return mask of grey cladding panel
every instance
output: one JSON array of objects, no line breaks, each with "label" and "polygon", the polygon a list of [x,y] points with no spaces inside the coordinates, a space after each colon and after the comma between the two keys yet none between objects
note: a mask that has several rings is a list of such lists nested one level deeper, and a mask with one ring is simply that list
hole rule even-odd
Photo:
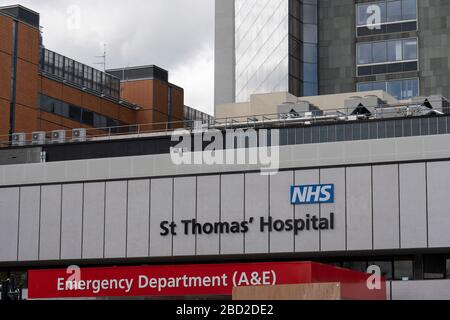
[{"label": "grey cladding panel", "polygon": [[151,181],[151,204],[150,227],[150,255],[153,257],[164,257],[172,255],[172,249],[173,237],[169,235],[164,237],[160,235],[161,231],[160,225],[162,221],[166,221],[171,222],[173,219],[173,210],[172,206],[173,200],[173,179],[155,179]]},{"label": "grey cladding panel", "polygon": [[41,197],[41,216],[40,223],[39,260],[58,260],[60,256],[60,244],[61,210],[61,192],[62,188],[61,185],[52,185],[48,186],[42,186]]},{"label": "grey cladding panel", "polygon": [[347,238],[348,250],[352,251],[357,250],[372,250],[373,246],[372,235],[372,201],[371,197],[372,191],[371,167],[352,167],[347,169],[347,227],[348,225]]},{"label": "grey cladding panel", "polygon": [[449,194],[450,186],[450,162],[437,162],[428,164],[428,200],[429,244],[430,247],[450,247],[450,198]]},{"label": "grey cladding panel", "polygon": [[266,220],[269,216],[269,176],[264,176],[258,173],[253,173],[251,174],[246,174],[245,193],[246,196],[245,201],[245,213],[247,222],[252,216],[255,220],[254,222],[250,227],[249,231],[245,236],[245,253],[250,254],[265,253],[269,252],[269,233],[261,233],[259,229],[259,219],[263,216]]},{"label": "grey cladding panel", "polygon": [[195,245],[196,247],[196,239],[195,235],[192,235],[192,225],[189,226],[188,235],[185,234],[184,226],[182,223],[183,220],[191,220],[196,218],[196,177],[180,178],[174,179],[174,220],[178,226],[177,234],[174,238],[173,243],[173,256],[180,256],[187,255],[194,256],[196,252]]},{"label": "grey cladding panel", "polygon": [[63,186],[62,197],[62,207],[61,250],[61,260],[74,259],[80,259],[82,255],[82,224],[83,216],[82,218],[83,210],[83,184],[69,184]]},{"label": "grey cladding panel", "polygon": [[38,260],[39,250],[39,232],[40,210],[40,187],[21,187],[20,210],[19,239],[19,261],[34,261]]},{"label": "grey cladding panel", "polygon": [[[220,221],[220,176],[202,176],[198,178],[197,185],[197,219],[199,223],[212,223]],[[196,241],[197,255],[218,255],[220,251],[219,248],[219,235],[215,234],[205,235],[198,235]]]},{"label": "grey cladding panel", "polygon": [[399,197],[399,178],[398,165],[390,165],[388,166],[373,166],[373,197],[374,219],[374,249],[378,250],[400,248],[400,228]]},{"label": "grey cladding panel", "polygon": [[127,181],[120,181],[116,182],[107,182],[106,185],[105,236],[105,258],[118,258],[126,256],[126,244],[127,222]]},{"label": "grey cladding panel", "polygon": [[128,220],[127,227],[128,225],[127,238],[127,257],[147,257],[149,249],[149,240],[150,202],[150,180],[139,180],[137,181],[129,181],[128,192]]},{"label": "grey cladding panel", "polygon": [[[295,237],[295,252],[316,252],[320,251],[320,232],[315,230],[306,231],[305,230]],[[319,175],[319,170],[305,170],[301,171],[295,171],[295,185],[315,185],[319,184],[320,180]],[[295,206],[295,219],[306,219],[307,215],[320,217],[320,205],[316,204],[312,204],[310,205],[301,205]]]},{"label": "grey cladding panel", "polygon": [[2,188],[0,191],[0,243],[2,244],[0,248],[0,262],[8,262],[17,261],[17,248],[19,216],[19,188]]},{"label": "grey cladding panel", "polygon": [[84,204],[83,227],[83,258],[86,259],[104,258],[104,244],[105,208],[105,185],[104,181],[99,183],[86,183],[84,187]]},{"label": "grey cladding panel", "polygon": [[[290,171],[282,172],[270,177],[270,215],[274,221],[279,220],[285,221],[285,220],[294,218],[294,206],[291,205],[290,200],[290,189],[294,181],[294,172]],[[270,253],[290,253],[294,251],[294,236],[293,232],[274,232],[270,234]]]},{"label": "grey cladding panel", "polygon": [[401,217],[400,221],[401,229],[401,248],[405,249],[416,248],[427,248],[427,224],[426,191],[426,184],[425,163],[418,163],[416,164],[400,164],[400,207]]},{"label": "grey cladding panel", "polygon": [[[244,219],[244,174],[238,174],[236,175],[223,175],[221,181],[221,222],[226,222],[230,223],[235,222],[242,222]],[[232,234],[230,231],[230,234],[222,234],[220,238],[221,250],[221,254],[242,254],[244,251],[244,237],[242,233],[236,234]]]},{"label": "grey cladding panel", "polygon": [[335,169],[324,169],[320,171],[321,180],[321,184],[334,184],[335,190],[335,201],[331,204],[321,204],[321,216],[327,216],[331,213],[334,213],[335,219],[335,230],[321,231],[321,251],[346,251],[346,199],[345,168],[337,168]]}]

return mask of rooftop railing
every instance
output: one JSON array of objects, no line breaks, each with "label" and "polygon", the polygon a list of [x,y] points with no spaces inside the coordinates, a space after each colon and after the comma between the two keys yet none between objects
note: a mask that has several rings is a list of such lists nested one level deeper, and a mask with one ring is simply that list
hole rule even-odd
[{"label": "rooftop railing", "polygon": [[354,123],[358,121],[375,121],[413,117],[436,116],[444,115],[448,113],[433,109],[424,105],[405,104],[393,106],[389,105],[374,107],[345,108],[324,111],[320,110],[297,112],[293,111],[286,113],[266,114],[225,118],[213,118],[202,121],[193,120],[130,125],[100,128],[85,128],[65,130],[57,130],[49,132],[17,133],[10,135],[0,136],[0,148],[14,147],[35,146],[50,144],[75,143],[94,141],[98,141],[141,138],[145,137],[166,136],[171,134],[178,129],[184,129],[191,133],[211,129],[222,130],[258,128],[279,128],[297,126],[302,126],[306,127],[323,124],[339,124]]}]

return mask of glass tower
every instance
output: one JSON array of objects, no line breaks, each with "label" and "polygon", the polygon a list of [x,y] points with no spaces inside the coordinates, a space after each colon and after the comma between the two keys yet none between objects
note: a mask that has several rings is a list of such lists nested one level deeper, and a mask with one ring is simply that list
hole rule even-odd
[{"label": "glass tower", "polygon": [[318,26],[318,4],[316,0],[235,0],[235,96],[236,102],[247,102],[252,94],[287,91],[297,96],[309,96],[318,94]]}]

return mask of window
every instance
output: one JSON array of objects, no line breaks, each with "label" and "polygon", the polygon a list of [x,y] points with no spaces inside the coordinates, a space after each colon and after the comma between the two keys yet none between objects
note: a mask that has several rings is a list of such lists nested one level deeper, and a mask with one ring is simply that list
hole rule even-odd
[{"label": "window", "polygon": [[377,266],[381,269],[382,275],[385,279],[389,281],[393,279],[393,265],[392,261],[375,261],[373,262],[369,262],[369,266]]},{"label": "window", "polygon": [[[413,20],[417,20],[417,0],[387,0],[378,2],[359,4],[357,6],[357,26],[366,26],[374,23],[378,21],[382,24]],[[378,19],[376,15],[378,11],[380,15]]]},{"label": "window", "polygon": [[406,39],[408,40],[403,40],[403,60],[414,60],[418,58],[417,55],[417,39]]},{"label": "window", "polygon": [[387,60],[387,43],[383,41],[384,42],[376,42],[372,44],[372,51],[373,63],[377,63],[386,62]]},{"label": "window", "polygon": [[444,279],[446,275],[446,261],[444,257],[442,256],[425,256],[424,259],[424,279],[430,280],[431,279]]},{"label": "window", "polygon": [[418,56],[417,54],[418,46],[417,38],[411,38],[409,39],[403,39],[375,42],[366,42],[358,43],[357,47],[358,55],[358,65],[364,65],[378,63],[391,63],[401,61],[417,60]]},{"label": "window", "polygon": [[411,98],[419,96],[419,79],[406,79],[404,80],[398,80],[375,82],[359,83],[357,86],[357,91],[360,92],[376,90],[382,90],[388,93],[397,99],[402,100]]},{"label": "window", "polygon": [[82,113],[82,123],[87,125],[92,126],[94,125],[94,113],[90,111],[86,110],[83,110]]},{"label": "window", "polygon": [[318,56],[317,45],[304,43],[303,48],[304,52],[303,57],[303,61],[309,63],[317,63]]},{"label": "window", "polygon": [[69,105],[69,118],[74,121],[79,122],[81,122],[81,108],[78,107],[73,105]]},{"label": "window", "polygon": [[388,57],[387,55],[388,61],[401,61],[403,58],[403,49],[402,42],[400,41],[394,40],[392,41],[388,41],[387,43]]},{"label": "window", "polygon": [[365,64],[370,64],[373,62],[372,57],[372,44],[370,43],[362,43],[358,45],[358,64],[362,65]]},{"label": "window", "polygon": [[391,1],[387,2],[387,22],[392,22],[401,21],[402,19],[402,5],[401,1]]},{"label": "window", "polygon": [[417,7],[416,0],[403,0],[402,3],[402,18],[405,20],[412,20],[417,19]]},{"label": "window", "polygon": [[413,280],[414,278],[414,270],[413,261],[409,260],[396,260],[394,263],[394,280],[400,280],[398,281],[405,280]]}]

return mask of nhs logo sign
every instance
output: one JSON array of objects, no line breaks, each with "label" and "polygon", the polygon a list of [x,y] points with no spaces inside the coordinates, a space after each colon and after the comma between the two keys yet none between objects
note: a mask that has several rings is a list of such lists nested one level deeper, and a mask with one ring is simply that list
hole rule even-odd
[{"label": "nhs logo sign", "polygon": [[324,203],[334,203],[334,184],[329,184],[325,185],[314,185],[292,186],[291,189],[291,204],[294,205],[317,204]]}]

